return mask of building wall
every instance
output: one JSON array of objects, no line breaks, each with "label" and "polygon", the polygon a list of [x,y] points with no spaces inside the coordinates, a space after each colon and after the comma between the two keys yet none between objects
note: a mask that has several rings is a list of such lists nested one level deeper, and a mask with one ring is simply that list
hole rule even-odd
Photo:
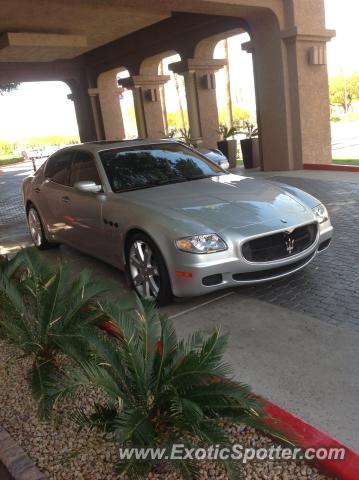
[{"label": "building wall", "polygon": [[[196,48],[205,39],[226,34],[234,29],[245,29],[252,37],[247,49],[253,56],[260,135],[261,166],[266,170],[281,170],[301,168],[304,163],[325,163],[331,159],[327,68],[325,58],[325,45],[334,33],[325,29],[324,0],[164,0],[160,2],[153,0],[124,1],[117,9],[137,13],[136,22],[142,14],[144,27],[92,49],[72,59],[45,63],[11,63],[0,62],[0,82],[53,79],[66,81],[72,89],[81,138],[85,140],[122,137],[123,124],[116,95],[113,73],[105,73],[123,69],[129,70],[136,93],[135,98],[138,120],[142,122],[140,130],[150,137],[153,132],[158,136],[163,132],[160,102],[156,100],[156,89],[166,80],[144,70],[148,57],[159,59],[169,51],[179,52],[182,61],[192,66],[188,73],[196,77],[188,91],[189,96],[196,99],[191,116],[193,126],[208,146],[214,146],[217,115],[213,94],[208,88],[205,93],[202,80],[204,74],[210,75],[215,66],[205,72],[193,66],[209,59],[204,50]],[[101,18],[105,17],[106,7],[98,0],[89,0],[87,8],[93,12],[102,5]],[[149,24],[150,12],[157,15],[157,23]],[[52,0],[60,9],[65,7],[60,0]],[[131,18],[126,19],[126,28],[130,30]],[[19,10],[19,19],[23,13]]]}]

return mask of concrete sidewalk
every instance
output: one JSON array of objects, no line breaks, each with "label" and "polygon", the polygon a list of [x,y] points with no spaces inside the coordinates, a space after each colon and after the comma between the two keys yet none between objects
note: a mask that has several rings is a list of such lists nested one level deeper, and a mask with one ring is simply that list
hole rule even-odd
[{"label": "concrete sidewalk", "polygon": [[[229,346],[226,358],[233,366],[236,377],[251,386],[255,392],[263,396],[337,439],[355,450],[359,451],[359,424],[358,420],[359,388],[358,364],[359,354],[359,334],[331,325],[307,315],[296,313],[291,310],[254,299],[245,298],[237,289],[234,294],[174,318],[175,324],[181,336],[193,333],[194,328],[209,333],[216,326],[221,325],[222,331],[229,334]],[[179,312],[179,305],[166,309],[173,314]],[[182,305],[183,310],[189,307]]]}]

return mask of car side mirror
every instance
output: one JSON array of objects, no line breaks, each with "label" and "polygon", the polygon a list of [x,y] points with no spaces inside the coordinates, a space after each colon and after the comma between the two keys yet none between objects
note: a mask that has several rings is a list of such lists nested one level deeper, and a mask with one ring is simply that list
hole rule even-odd
[{"label": "car side mirror", "polygon": [[91,181],[79,181],[74,184],[74,188],[78,190],[78,191],[90,193],[98,193],[102,190],[102,186],[101,185],[97,185],[95,182]]}]

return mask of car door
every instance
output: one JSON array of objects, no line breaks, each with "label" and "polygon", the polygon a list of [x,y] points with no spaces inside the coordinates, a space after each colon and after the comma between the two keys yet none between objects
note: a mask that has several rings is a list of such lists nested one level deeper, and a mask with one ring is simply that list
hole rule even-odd
[{"label": "car door", "polygon": [[97,256],[102,257],[103,249],[102,204],[105,198],[104,194],[99,194],[77,190],[75,187],[76,182],[87,181],[94,181],[98,186],[102,184],[93,155],[88,150],[76,150],[74,154],[71,167],[69,182],[70,190],[66,198],[63,203],[63,217],[66,224],[66,242],[79,249]]},{"label": "car door", "polygon": [[71,150],[66,150],[57,153],[50,157],[44,169],[44,177],[42,183],[36,186],[34,190],[34,200],[35,204],[38,209],[44,225],[50,236],[61,241],[65,239],[66,235],[66,224],[63,218],[63,204],[71,190],[69,183],[69,178],[72,159],[73,154]]}]

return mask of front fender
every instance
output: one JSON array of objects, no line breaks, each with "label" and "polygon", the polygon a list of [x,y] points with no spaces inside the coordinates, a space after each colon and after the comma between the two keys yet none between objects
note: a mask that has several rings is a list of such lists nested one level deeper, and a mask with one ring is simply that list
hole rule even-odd
[{"label": "front fender", "polygon": [[321,203],[321,201],[315,197],[308,193],[296,187],[290,185],[284,184],[280,184],[280,188],[286,192],[290,194],[297,199],[302,203],[311,209],[312,209]]}]

